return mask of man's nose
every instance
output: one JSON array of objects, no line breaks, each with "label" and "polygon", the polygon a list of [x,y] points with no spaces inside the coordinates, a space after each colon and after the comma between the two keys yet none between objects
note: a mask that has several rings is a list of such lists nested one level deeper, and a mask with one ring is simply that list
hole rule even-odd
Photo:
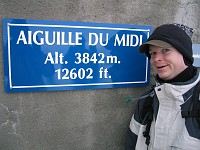
[{"label": "man's nose", "polygon": [[161,53],[157,53],[151,58],[156,62],[157,61],[161,61],[163,58],[163,54]]}]

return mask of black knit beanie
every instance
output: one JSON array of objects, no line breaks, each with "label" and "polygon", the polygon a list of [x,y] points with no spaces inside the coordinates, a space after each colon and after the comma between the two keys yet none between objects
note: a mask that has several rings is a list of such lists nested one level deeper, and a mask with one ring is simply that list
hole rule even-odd
[{"label": "black knit beanie", "polygon": [[152,34],[151,34],[146,43],[142,44],[139,48],[139,52],[141,52],[146,53],[147,57],[151,58],[148,52],[149,50],[149,43],[153,44],[152,43],[152,41],[163,41],[167,43],[168,43],[179,51],[183,56],[185,64],[189,66],[190,65],[192,65],[194,60],[193,58],[193,54],[191,37],[193,33],[193,29],[183,25],[177,24],[165,24],[156,28]]}]

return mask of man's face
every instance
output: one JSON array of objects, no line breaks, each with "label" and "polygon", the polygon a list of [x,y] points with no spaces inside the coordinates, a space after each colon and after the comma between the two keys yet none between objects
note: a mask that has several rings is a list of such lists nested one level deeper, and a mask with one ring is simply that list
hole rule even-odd
[{"label": "man's face", "polygon": [[156,46],[150,45],[149,48],[149,53],[151,57],[150,60],[150,62],[154,71],[156,72],[161,79],[165,80],[169,80],[174,78],[175,77],[188,67],[188,66],[185,65],[182,54],[179,52],[173,47],[167,48],[163,48]]}]

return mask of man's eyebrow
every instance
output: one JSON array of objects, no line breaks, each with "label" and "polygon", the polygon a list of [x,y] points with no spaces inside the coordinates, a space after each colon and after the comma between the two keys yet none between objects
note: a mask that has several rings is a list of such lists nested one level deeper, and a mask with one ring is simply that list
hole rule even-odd
[{"label": "man's eyebrow", "polygon": [[155,49],[149,48],[148,52],[149,51],[153,51]]}]

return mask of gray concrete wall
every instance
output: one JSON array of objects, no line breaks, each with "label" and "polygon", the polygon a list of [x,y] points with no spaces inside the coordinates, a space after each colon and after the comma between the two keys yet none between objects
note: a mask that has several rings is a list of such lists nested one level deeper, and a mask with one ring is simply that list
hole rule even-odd
[{"label": "gray concrete wall", "polygon": [[[127,104],[123,100],[128,97],[137,97],[148,87],[132,88],[106,89],[92,90],[68,91],[46,92],[24,93],[13,93],[9,94],[4,92],[3,51],[2,42],[0,44],[0,134],[0,150],[124,150],[125,133],[134,109],[135,103]],[[200,43],[200,0],[107,0],[18,0],[0,0],[0,15],[2,24],[2,18],[17,18],[47,20],[64,20],[86,22],[118,23],[127,24],[150,25],[155,27],[164,23],[183,23],[194,28],[193,43]],[[2,26],[0,26],[0,42],[2,39]]]}]

